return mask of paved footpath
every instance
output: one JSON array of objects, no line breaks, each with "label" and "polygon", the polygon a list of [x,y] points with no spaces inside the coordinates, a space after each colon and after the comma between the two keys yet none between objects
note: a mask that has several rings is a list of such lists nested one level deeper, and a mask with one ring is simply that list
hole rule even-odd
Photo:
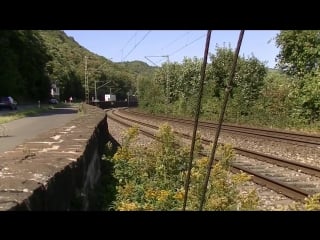
[{"label": "paved footpath", "polygon": [[0,129],[0,153],[7,151],[13,150],[17,146],[23,143],[29,139],[33,138],[40,134],[49,130],[55,128],[62,126],[78,116],[77,109],[73,108],[56,108],[51,111],[38,116],[22,118],[5,124],[1,124]]}]

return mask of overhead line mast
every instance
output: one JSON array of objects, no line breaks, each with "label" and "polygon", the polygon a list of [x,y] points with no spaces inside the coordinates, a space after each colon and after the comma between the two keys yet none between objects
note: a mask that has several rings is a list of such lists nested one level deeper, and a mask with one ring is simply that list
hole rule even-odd
[{"label": "overhead line mast", "polygon": [[160,56],[145,56],[146,59],[155,65],[159,67],[159,66],[150,59],[148,58],[153,57],[158,57],[167,58],[167,62],[166,75],[166,89],[167,103],[169,104],[170,97],[169,80],[169,66],[170,62],[169,59],[169,55],[164,55]]},{"label": "overhead line mast", "polygon": [[86,56],[84,57],[85,63],[85,99],[86,103],[89,103],[89,87],[88,80],[87,65],[87,61],[88,57]]}]

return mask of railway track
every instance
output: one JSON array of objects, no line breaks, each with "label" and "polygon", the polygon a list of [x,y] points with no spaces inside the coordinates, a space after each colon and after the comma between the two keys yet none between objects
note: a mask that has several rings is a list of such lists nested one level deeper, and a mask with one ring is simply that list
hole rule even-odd
[{"label": "railway track", "polygon": [[[320,136],[318,135],[305,134],[285,131],[276,130],[260,128],[256,128],[243,126],[239,126],[228,124],[223,124],[222,131],[227,132],[234,134],[238,134],[247,136],[251,136],[276,141],[280,141],[284,142],[303,146],[314,147],[320,148]],[[147,114],[130,110],[131,111],[125,110],[130,114],[138,115],[140,116],[156,118],[156,119],[186,124],[189,125],[194,125],[194,120],[187,119],[181,118],[176,118],[165,116],[160,116]],[[207,121],[199,121],[199,127],[211,129],[215,129],[217,126],[217,124]],[[123,109],[119,112],[124,111]]]},{"label": "railway track", "polygon": [[[253,163],[253,164],[246,162],[236,161],[232,166],[232,172],[236,173],[242,171],[247,173],[252,176],[252,180],[259,185],[265,186],[292,199],[300,201],[304,200],[304,198],[319,191],[314,185],[296,180],[285,182],[282,175],[277,174],[277,171],[266,171],[267,167],[260,167]],[[237,154],[249,158],[279,166],[292,169],[292,170],[315,176],[320,178],[320,169],[312,166],[296,162],[290,161],[273,156],[252,151],[240,148],[234,148]],[[156,130],[159,128],[153,125],[122,116],[118,114],[114,110],[109,112],[108,117],[130,128],[133,125],[123,121],[128,121]],[[154,138],[154,134],[140,128],[141,133],[149,137]],[[176,132],[175,133],[187,139],[192,139],[188,134],[183,134]],[[211,144],[211,141],[207,139],[202,139],[202,142],[207,145]]]}]

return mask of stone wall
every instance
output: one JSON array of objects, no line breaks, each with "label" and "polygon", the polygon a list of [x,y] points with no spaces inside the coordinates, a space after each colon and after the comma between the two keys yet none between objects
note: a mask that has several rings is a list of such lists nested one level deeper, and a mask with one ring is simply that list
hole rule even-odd
[{"label": "stone wall", "polygon": [[100,176],[100,171],[101,157],[104,152],[105,146],[109,138],[106,114],[102,109],[90,105],[84,104],[77,117],[61,128],[52,129],[45,133],[16,147],[14,151],[7,152],[0,160],[0,210],[86,210],[90,207],[89,198],[90,192],[92,192]]}]

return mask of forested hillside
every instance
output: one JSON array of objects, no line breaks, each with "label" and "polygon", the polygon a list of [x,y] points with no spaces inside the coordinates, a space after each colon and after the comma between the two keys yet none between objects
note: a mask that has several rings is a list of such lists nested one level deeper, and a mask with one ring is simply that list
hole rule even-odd
[{"label": "forested hillside", "polygon": [[51,59],[50,55],[47,52],[46,47],[43,42],[41,37],[38,32],[30,30],[11,30],[7,31],[3,30],[0,33],[0,95],[10,95],[21,101],[34,98],[35,99],[42,99],[47,97],[50,84],[50,80],[46,69],[46,65]]},{"label": "forested hillside", "polygon": [[87,58],[87,71],[89,83],[90,97],[94,95],[96,85],[98,98],[110,92],[117,94],[118,99],[126,98],[128,92],[135,93],[140,78],[149,78],[153,73],[154,68],[142,62],[138,62],[114,63],[106,58],[93,53],[78,44],[72,37],[68,37],[63,31],[53,30],[11,30],[7,31],[0,31],[0,95],[10,95],[21,101],[45,100],[50,97],[51,82],[57,84],[60,89],[60,99],[63,100],[71,96],[79,100],[84,100],[85,96],[84,90],[85,70],[85,58]]},{"label": "forested hillside", "polygon": [[[276,44],[280,51],[277,57],[277,64],[276,69],[268,69],[264,62],[259,61],[255,56],[239,56],[234,81],[224,120],[231,123],[238,123],[290,129],[305,129],[318,132],[320,127],[320,30],[291,31],[281,31],[276,37]],[[139,106],[150,112],[180,115],[194,115],[199,91],[199,82],[202,59],[192,58],[185,58],[182,63],[165,63],[157,70],[153,81],[146,80],[141,83],[139,89]],[[234,55],[234,48],[216,46],[215,53],[209,53],[210,61],[206,68],[206,75],[200,114],[206,119],[218,120],[231,67]]]}]

